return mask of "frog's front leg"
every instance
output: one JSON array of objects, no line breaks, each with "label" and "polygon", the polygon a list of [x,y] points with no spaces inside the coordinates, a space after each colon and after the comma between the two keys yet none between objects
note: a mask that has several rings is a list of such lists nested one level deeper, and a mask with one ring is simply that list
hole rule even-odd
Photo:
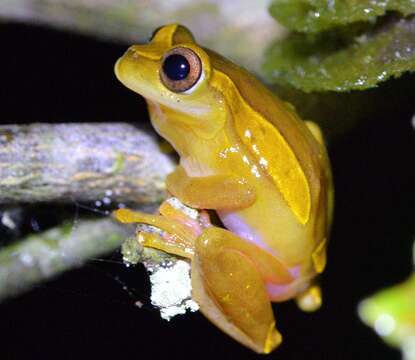
[{"label": "frog's front leg", "polygon": [[[169,253],[188,258],[192,258],[197,237],[200,236],[204,228],[211,226],[209,216],[206,211],[198,211],[185,207],[175,198],[169,198],[160,205],[159,214],[150,214],[123,208],[116,210],[113,214],[116,219],[123,223],[128,223],[145,224],[150,225],[158,231],[153,232],[149,232],[148,229],[144,230],[137,228],[137,236],[138,240],[143,246],[155,248]],[[188,214],[193,210],[193,214]],[[186,215],[185,211],[189,212]]]},{"label": "frog's front leg", "polygon": [[185,204],[196,209],[234,210],[248,207],[254,203],[256,199],[256,195],[253,187],[247,183],[244,179],[229,175],[214,175],[202,177],[189,177],[183,167],[178,166],[175,171],[168,176],[166,180],[166,185],[169,192],[179,199]]}]

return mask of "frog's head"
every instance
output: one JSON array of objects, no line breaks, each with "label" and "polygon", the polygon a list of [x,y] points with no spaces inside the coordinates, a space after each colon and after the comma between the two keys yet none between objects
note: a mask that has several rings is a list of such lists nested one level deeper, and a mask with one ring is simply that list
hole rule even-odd
[{"label": "frog's head", "polygon": [[[127,87],[143,96],[151,103],[158,103],[180,114],[177,118],[199,132],[203,133],[208,137],[217,131],[219,127],[223,126],[223,101],[222,94],[211,86],[209,80],[212,74],[211,64],[208,53],[195,43],[193,36],[189,30],[181,25],[174,24],[163,26],[155,31],[151,40],[148,44],[131,46],[127,51],[117,62],[115,66],[115,72],[118,79]],[[211,119],[215,119],[215,124],[211,124]],[[209,122],[202,121],[210,118]]]}]

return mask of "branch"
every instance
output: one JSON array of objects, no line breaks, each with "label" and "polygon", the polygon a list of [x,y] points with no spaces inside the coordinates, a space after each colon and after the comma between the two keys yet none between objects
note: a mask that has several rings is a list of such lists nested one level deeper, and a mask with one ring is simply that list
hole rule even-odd
[{"label": "branch", "polygon": [[19,242],[0,250],[0,301],[19,294],[29,289],[35,285],[51,278],[63,272],[80,266],[92,257],[102,256],[118,248],[129,234],[128,227],[116,223],[109,219],[95,221],[79,221],[75,227],[71,225],[63,225],[40,234],[31,235]]},{"label": "branch", "polygon": [[91,221],[79,221],[76,225],[68,224],[35,235],[31,235],[19,242],[11,245],[0,250],[0,302],[6,299],[20,294],[43,282],[48,280],[66,271],[79,267],[91,258],[103,256],[115,250],[121,245],[124,262],[131,265],[142,263],[151,274],[152,293],[151,300],[154,305],[160,309],[162,317],[168,319],[187,310],[194,311],[199,307],[191,300],[190,267],[189,263],[174,256],[154,249],[142,247],[133,234],[132,228],[108,219]]},{"label": "branch", "polygon": [[165,154],[161,153],[154,137],[145,132],[130,125],[121,123],[105,124],[100,123],[88,124],[60,124],[6,125],[0,126],[0,203],[35,202],[104,201],[103,203],[116,202],[152,203],[160,201],[165,195],[164,177],[173,170],[173,161]]},{"label": "branch", "polygon": [[[127,124],[87,124],[52,124],[10,125],[0,126],[0,203],[37,202],[43,201],[56,202],[77,201],[128,202],[143,205],[157,202],[165,197],[164,177],[173,170],[173,161],[165,154],[160,151],[155,138],[144,131]],[[32,235],[0,250],[0,301],[19,294],[42,282],[70,269],[80,266],[91,257],[98,257],[115,250],[132,234],[131,229],[109,219],[97,221],[80,221],[75,227],[71,225],[63,225],[40,234]],[[155,272],[162,264],[172,263],[175,258],[151,249],[142,249],[134,239],[124,245],[124,255],[130,263],[142,262]]]}]

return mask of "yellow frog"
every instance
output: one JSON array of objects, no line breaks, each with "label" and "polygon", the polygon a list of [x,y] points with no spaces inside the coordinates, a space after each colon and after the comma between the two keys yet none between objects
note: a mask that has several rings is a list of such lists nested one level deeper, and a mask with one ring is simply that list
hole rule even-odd
[{"label": "yellow frog", "polygon": [[[276,328],[271,303],[295,298],[300,308],[306,311],[313,311],[321,306],[321,292],[314,279],[325,268],[327,239],[330,223],[333,193],[329,164],[319,127],[313,123],[301,121],[290,105],[278,99],[251,74],[214,52],[197,45],[190,31],[182,26],[175,24],[162,27],[156,31],[149,44],[131,46],[115,67],[116,76],[126,86],[144,97],[147,102],[152,123],[157,132],[172,145],[180,157],[180,165],[168,176],[166,185],[169,192],[187,206],[200,210],[200,217],[197,221],[171,206],[171,202],[164,202],[156,216],[121,208],[115,212],[116,218],[125,223],[143,223],[153,225],[165,232],[161,234],[141,232],[139,238],[145,245],[191,259],[192,295],[204,315],[230,336],[258,353],[269,353],[281,343],[282,337]],[[216,213],[224,227],[211,225],[208,212]]]}]

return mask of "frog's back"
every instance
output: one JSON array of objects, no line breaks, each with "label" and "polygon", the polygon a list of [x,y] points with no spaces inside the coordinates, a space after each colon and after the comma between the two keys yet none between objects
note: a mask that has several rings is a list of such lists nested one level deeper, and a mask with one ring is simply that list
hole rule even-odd
[{"label": "frog's back", "polygon": [[[261,148],[258,144],[258,136],[256,136],[257,144],[250,144],[251,139],[242,136],[247,129],[252,130],[247,119],[237,119],[236,128],[240,128],[239,134],[243,143],[254,156],[263,156],[267,160],[277,162],[274,180],[278,185],[289,205],[304,229],[311,249],[317,249],[319,244],[327,238],[332,202],[330,198],[332,193],[330,169],[325,147],[312,134],[304,121],[300,119],[291,106],[276,97],[251,74],[216,54],[209,51],[210,57],[214,63],[214,67],[231,79],[235,85],[240,96],[250,109],[254,111],[255,122],[265,135],[262,135],[262,153],[258,153]],[[267,171],[272,175],[273,171]]]}]

